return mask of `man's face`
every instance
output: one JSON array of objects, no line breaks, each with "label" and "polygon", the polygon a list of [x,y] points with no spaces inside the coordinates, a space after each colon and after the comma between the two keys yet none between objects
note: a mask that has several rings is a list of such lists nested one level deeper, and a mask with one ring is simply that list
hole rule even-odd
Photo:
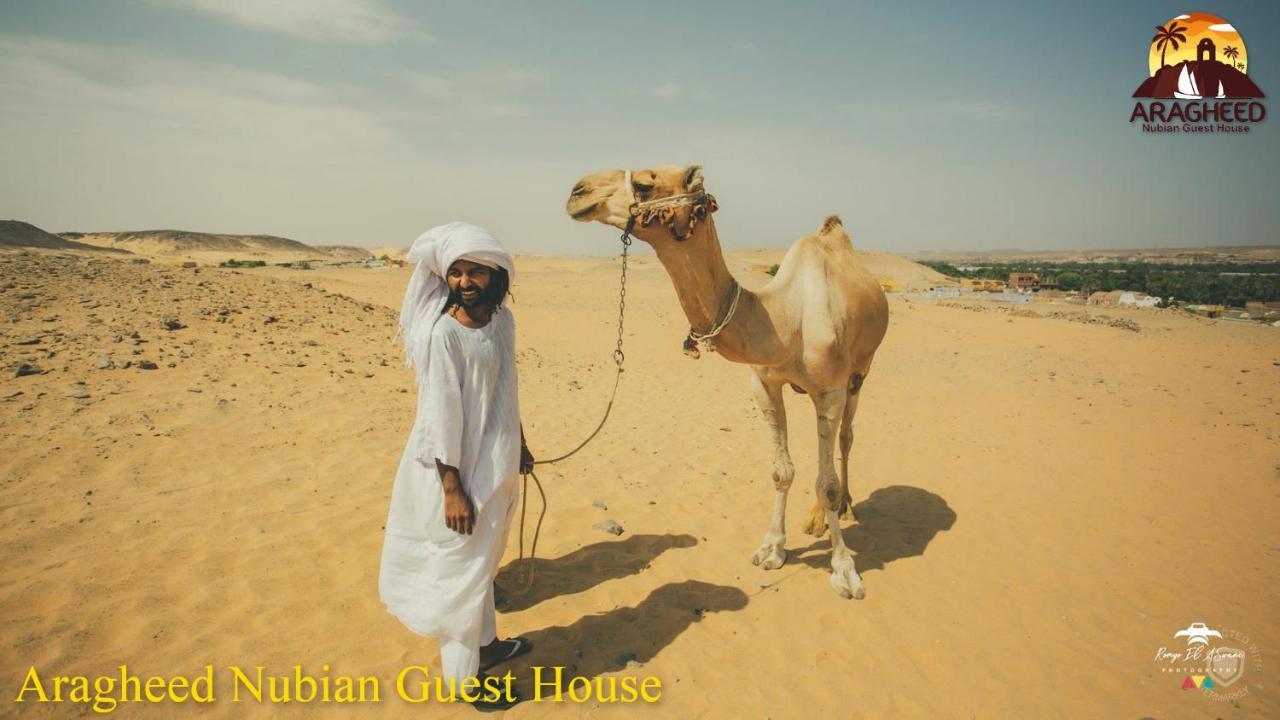
[{"label": "man's face", "polygon": [[446,275],[447,284],[451,295],[457,303],[468,309],[475,307],[483,301],[492,278],[491,269],[486,266],[466,260],[459,259],[450,266]]}]

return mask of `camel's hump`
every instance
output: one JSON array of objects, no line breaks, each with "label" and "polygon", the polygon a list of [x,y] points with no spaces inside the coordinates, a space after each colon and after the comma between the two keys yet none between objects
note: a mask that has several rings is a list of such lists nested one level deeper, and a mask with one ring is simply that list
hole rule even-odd
[{"label": "camel's hump", "polygon": [[841,218],[837,215],[830,215],[825,219],[823,224],[816,234],[821,239],[828,242],[841,241],[847,244],[851,247],[852,243],[843,226]]}]

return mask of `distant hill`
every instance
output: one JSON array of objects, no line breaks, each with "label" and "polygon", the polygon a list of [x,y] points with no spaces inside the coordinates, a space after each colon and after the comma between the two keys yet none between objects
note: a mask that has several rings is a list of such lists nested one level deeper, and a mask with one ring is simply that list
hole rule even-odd
[{"label": "distant hill", "polygon": [[373,246],[366,248],[373,256],[380,257],[385,254],[394,260],[404,260],[409,251],[410,246]]},{"label": "distant hill", "polygon": [[328,253],[291,239],[265,235],[239,235],[207,233],[178,230],[149,230],[124,232],[60,233],[63,238],[101,247],[121,248],[141,255],[156,257],[172,256],[211,260],[216,256],[223,258],[235,257],[270,260],[282,260],[327,259],[331,257]]},{"label": "distant hill", "polygon": [[159,260],[193,260],[208,263],[215,263],[230,259],[247,260],[262,260],[269,263],[306,261],[358,261],[381,256],[381,252],[373,252],[374,249],[340,245],[312,246],[292,239],[267,235],[237,235],[166,229],[122,232],[65,232],[59,234],[61,238],[101,248],[116,248]]},{"label": "distant hill", "polygon": [[329,246],[314,246],[315,249],[323,252],[336,259],[343,260],[361,260],[373,258],[382,256],[379,254],[374,254],[370,249],[352,246],[331,245]]},{"label": "distant hill", "polygon": [[15,220],[2,220],[0,224],[0,248],[32,248],[102,252],[106,250],[112,252],[126,252],[128,251],[112,248],[104,248],[67,239],[47,232],[31,224]]}]

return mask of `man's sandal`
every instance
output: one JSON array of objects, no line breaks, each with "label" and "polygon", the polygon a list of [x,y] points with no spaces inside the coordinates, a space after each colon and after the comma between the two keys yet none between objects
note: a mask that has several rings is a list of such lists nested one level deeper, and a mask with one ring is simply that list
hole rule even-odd
[{"label": "man's sandal", "polygon": [[499,642],[511,644],[508,652],[503,656],[487,664],[481,665],[479,669],[482,673],[498,665],[528,653],[532,649],[533,645],[527,638],[521,637],[516,637],[505,641]]},{"label": "man's sandal", "polygon": [[[505,693],[499,693],[496,697],[486,696],[470,701],[470,704],[477,709],[483,711],[495,711],[508,709],[523,701],[523,698],[518,694],[513,689],[509,696]],[[476,677],[480,680],[482,688],[487,676],[482,673]]]}]

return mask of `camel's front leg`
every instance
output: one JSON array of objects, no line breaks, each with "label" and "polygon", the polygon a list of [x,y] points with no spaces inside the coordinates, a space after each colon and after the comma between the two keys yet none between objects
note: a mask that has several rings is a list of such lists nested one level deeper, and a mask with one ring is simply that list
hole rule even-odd
[{"label": "camel's front leg", "polygon": [[[840,477],[842,492],[842,498],[837,514],[841,519],[852,515],[852,502],[848,482],[848,462],[853,440],[853,423],[859,397],[858,393],[849,396],[845,404],[839,431],[840,459]],[[804,529],[806,533],[815,536],[822,536],[828,528],[826,508],[819,497],[815,502],[808,521]]]},{"label": "camel's front leg", "polygon": [[819,448],[818,475],[815,488],[817,498],[825,513],[825,523],[830,534],[832,549],[832,566],[831,585],[842,597],[860,599],[864,596],[863,584],[857,572],[851,551],[845,546],[838,517],[844,498],[844,490],[834,464],[834,446],[838,429],[844,414],[848,398],[846,388],[839,387],[824,391],[814,397],[817,420]]},{"label": "camel's front leg", "polygon": [[752,384],[759,407],[771,431],[774,447],[774,457],[772,475],[775,491],[771,525],[762,543],[752,556],[753,563],[767,570],[780,568],[786,561],[785,538],[785,515],[787,495],[794,478],[794,469],[787,446],[787,429],[785,408],[782,395],[781,384],[767,384],[753,371]]}]

